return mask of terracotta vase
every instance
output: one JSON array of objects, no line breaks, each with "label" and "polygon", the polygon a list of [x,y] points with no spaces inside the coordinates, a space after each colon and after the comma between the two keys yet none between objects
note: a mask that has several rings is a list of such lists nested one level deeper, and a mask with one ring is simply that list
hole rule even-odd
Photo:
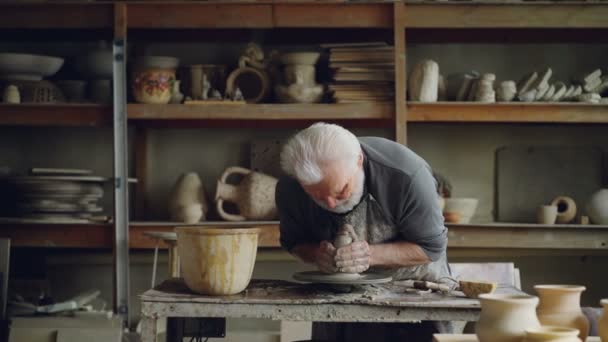
[{"label": "terracotta vase", "polygon": [[208,211],[208,206],[203,185],[198,175],[193,172],[189,172],[181,175],[176,182],[169,197],[169,212],[172,221],[190,223],[195,223],[206,219],[206,215]]},{"label": "terracotta vase", "polygon": [[[229,167],[223,174],[217,184],[216,196],[215,196],[218,212],[222,218],[231,221],[258,220],[271,220],[277,218],[277,211],[275,203],[275,189],[278,180],[273,177],[241,167]],[[233,202],[238,208],[239,214],[237,215],[226,213],[224,210],[224,201],[229,202]],[[238,174],[244,176],[238,185],[233,185],[226,182],[228,177],[234,174]]]},{"label": "terracotta vase", "polygon": [[176,79],[175,70],[169,69],[164,69],[145,68],[135,71],[132,84],[133,93],[136,101],[141,103],[154,104],[167,104],[171,100],[173,85]]},{"label": "terracotta vase", "polygon": [[603,299],[602,298],[601,303],[604,309],[603,314],[598,323],[598,333],[600,337],[602,342],[608,342],[608,299]]},{"label": "terracotta vase", "polygon": [[526,335],[522,342],[581,342],[579,338],[577,337],[579,333],[578,329],[569,328],[554,326],[541,326],[540,328],[530,329],[526,330]]},{"label": "terracotta vase", "polygon": [[476,324],[476,334],[480,342],[520,342],[525,335],[525,330],[541,327],[536,315],[536,307],[539,301],[537,297],[525,295],[507,294],[481,294],[479,297],[481,304],[481,315],[479,320]]},{"label": "terracotta vase", "polygon": [[539,295],[540,299],[540,303],[537,311],[540,322],[544,325],[560,326],[574,328],[580,330],[579,338],[585,341],[589,331],[589,323],[580,306],[580,297],[585,288],[584,286],[570,285],[535,285],[535,289]]},{"label": "terracotta vase", "polygon": [[177,248],[181,266],[181,273],[188,288],[195,292],[208,295],[231,295],[243,291],[249,284],[254,267],[257,253],[258,239],[260,229],[256,228],[237,229],[231,228],[185,227],[177,227]]},{"label": "terracotta vase", "polygon": [[587,206],[587,212],[592,223],[597,224],[601,224],[608,225],[608,188],[600,189],[600,190],[593,194]]}]

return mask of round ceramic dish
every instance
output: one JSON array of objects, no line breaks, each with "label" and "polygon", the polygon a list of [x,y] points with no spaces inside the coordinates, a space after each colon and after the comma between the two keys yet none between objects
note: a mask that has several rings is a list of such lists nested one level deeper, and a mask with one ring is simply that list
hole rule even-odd
[{"label": "round ceramic dish", "polygon": [[351,285],[358,285],[373,284],[386,283],[392,281],[392,277],[381,274],[370,272],[361,274],[357,277],[342,278],[337,276],[334,274],[328,274],[317,271],[308,271],[304,272],[300,272],[294,273],[293,278],[298,281],[314,283],[334,284]]},{"label": "round ceramic dish", "polygon": [[63,58],[48,56],[17,53],[0,53],[0,79],[9,80],[16,80],[39,81],[44,77],[52,76],[60,69],[64,62]]}]

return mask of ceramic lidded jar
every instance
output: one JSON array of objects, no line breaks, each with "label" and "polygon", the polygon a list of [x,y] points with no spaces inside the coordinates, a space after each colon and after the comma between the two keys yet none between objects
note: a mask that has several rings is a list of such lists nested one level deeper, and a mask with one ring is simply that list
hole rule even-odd
[{"label": "ceramic lidded jar", "polygon": [[176,69],[179,63],[177,58],[165,56],[145,56],[139,58],[135,64],[132,79],[132,89],[135,100],[140,103],[153,104],[166,104],[170,102],[173,94],[174,84],[176,80]]},{"label": "ceramic lidded jar", "polygon": [[526,295],[512,294],[482,294],[478,296],[481,303],[481,313],[479,321],[476,324],[476,334],[480,342],[520,342],[525,335],[525,330],[541,327],[536,314],[536,307],[539,301],[538,297]]},{"label": "ceramic lidded jar", "polygon": [[587,208],[587,212],[592,223],[597,224],[601,224],[608,225],[608,188],[603,188],[605,189],[601,189],[592,195],[588,204]]},{"label": "ceramic lidded jar", "polygon": [[598,323],[598,333],[600,337],[602,342],[608,342],[608,297],[607,299],[603,299],[602,298],[601,303],[603,307],[604,308],[603,313]]},{"label": "ceramic lidded jar", "polygon": [[560,326],[574,328],[580,330],[579,338],[585,341],[589,331],[589,324],[588,320],[581,310],[580,303],[581,294],[585,290],[585,286],[571,285],[536,285],[534,287],[540,298],[540,303],[537,311],[540,322],[544,325]]},{"label": "ceramic lidded jar", "polygon": [[578,337],[579,331],[578,329],[554,326],[541,326],[540,328],[528,329],[526,333],[525,337],[522,342],[582,342]]},{"label": "ceramic lidded jar", "polygon": [[[217,184],[216,196],[215,197],[218,212],[222,218],[231,221],[258,220],[271,220],[277,218],[277,211],[275,201],[275,190],[278,180],[273,177],[241,167],[229,167],[223,174]],[[234,202],[238,208],[239,213],[238,215],[226,213],[224,209],[224,202]],[[238,185],[227,184],[228,177],[234,174],[241,174],[243,177]]]}]

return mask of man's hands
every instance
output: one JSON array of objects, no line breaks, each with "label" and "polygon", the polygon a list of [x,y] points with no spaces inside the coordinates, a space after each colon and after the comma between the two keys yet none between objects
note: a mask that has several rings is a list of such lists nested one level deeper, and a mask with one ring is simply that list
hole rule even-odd
[{"label": "man's hands", "polygon": [[335,261],[336,251],[335,247],[331,243],[327,241],[322,241],[317,249],[314,257],[314,261],[317,266],[321,272],[328,273],[334,273],[338,271]]},{"label": "man's hands", "polygon": [[367,241],[356,241],[337,250],[335,260],[336,266],[340,272],[351,273],[360,273],[366,271],[370,265],[370,248]]}]

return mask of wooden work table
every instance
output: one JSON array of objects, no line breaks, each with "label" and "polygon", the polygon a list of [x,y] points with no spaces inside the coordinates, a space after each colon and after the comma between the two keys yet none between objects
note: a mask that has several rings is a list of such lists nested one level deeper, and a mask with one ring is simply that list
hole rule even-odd
[{"label": "wooden work table", "polygon": [[[181,279],[173,278],[146,292],[141,295],[142,342],[156,341],[157,320],[173,317],[223,317],[262,318],[276,320],[299,321],[352,322],[411,322],[423,320],[450,320],[477,321],[480,310],[479,300],[466,298],[461,292],[454,292],[448,295],[416,291],[406,286],[406,282],[395,282],[379,285],[362,286],[349,293],[337,293],[327,286],[319,284],[304,284],[275,280],[252,280],[247,289],[239,294],[231,296],[205,296],[192,293]],[[520,291],[510,287],[498,287],[497,292],[507,293]]]}]

